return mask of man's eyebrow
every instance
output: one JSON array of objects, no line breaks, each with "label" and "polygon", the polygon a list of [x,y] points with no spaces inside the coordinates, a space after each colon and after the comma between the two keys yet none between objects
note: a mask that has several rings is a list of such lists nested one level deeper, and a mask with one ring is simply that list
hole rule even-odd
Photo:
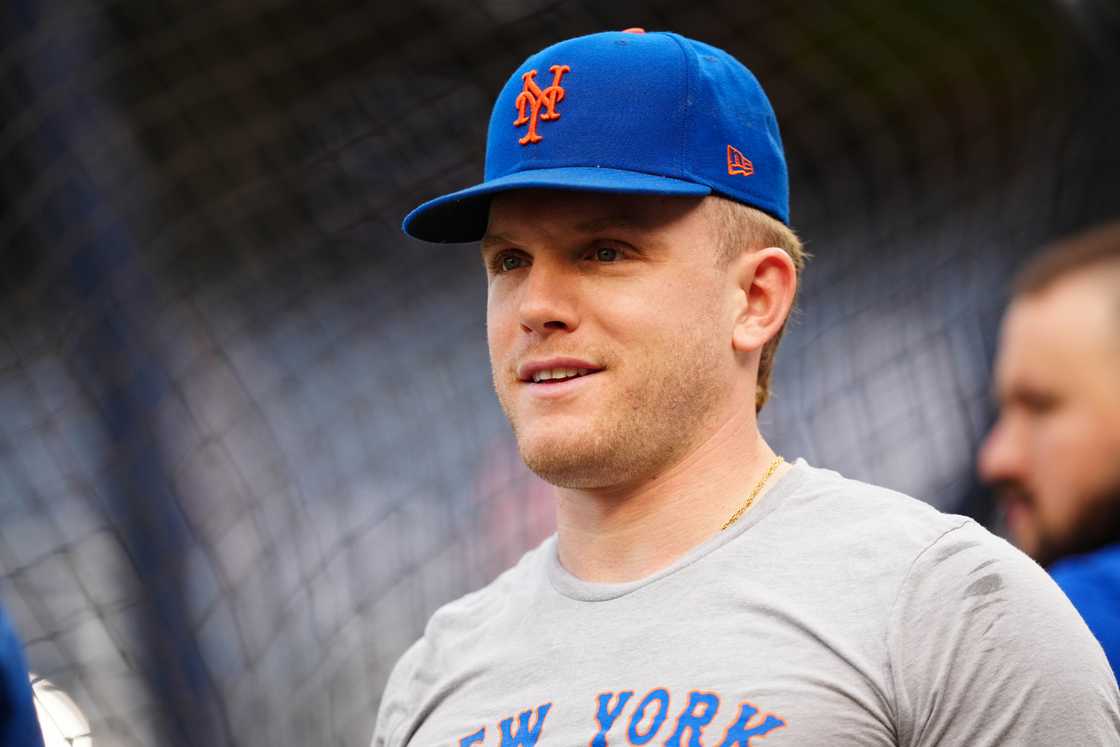
[{"label": "man's eyebrow", "polygon": [[508,244],[516,243],[512,238],[499,232],[488,232],[481,238],[481,247],[485,248],[490,245],[501,243]]}]

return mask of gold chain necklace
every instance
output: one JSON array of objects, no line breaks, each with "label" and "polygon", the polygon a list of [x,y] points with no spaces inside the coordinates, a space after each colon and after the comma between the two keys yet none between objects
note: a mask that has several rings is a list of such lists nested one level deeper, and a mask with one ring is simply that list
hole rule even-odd
[{"label": "gold chain necklace", "polygon": [[746,500],[726,521],[721,527],[721,531],[725,530],[734,524],[751,506],[769,479],[785,460],[779,454],[770,465],[766,473],[762,478],[754,487],[752,491]]}]

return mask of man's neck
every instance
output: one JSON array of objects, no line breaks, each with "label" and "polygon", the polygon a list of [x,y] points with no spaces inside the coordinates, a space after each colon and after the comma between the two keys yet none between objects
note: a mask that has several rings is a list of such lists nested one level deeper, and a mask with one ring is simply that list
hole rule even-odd
[{"label": "man's neck", "polygon": [[[766,473],[775,457],[752,420],[746,423],[727,423],[660,474],[632,484],[592,490],[557,488],[558,552],[561,564],[577,578],[595,582],[624,582],[643,578],[666,566],[719,532],[723,523],[740,507]],[[767,488],[779,479],[786,469],[780,469],[767,480]]]}]

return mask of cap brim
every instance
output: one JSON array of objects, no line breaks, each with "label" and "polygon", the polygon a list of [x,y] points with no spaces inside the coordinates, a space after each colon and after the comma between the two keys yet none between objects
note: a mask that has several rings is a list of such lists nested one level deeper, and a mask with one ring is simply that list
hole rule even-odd
[{"label": "cap brim", "polygon": [[499,178],[425,202],[407,215],[402,224],[403,231],[413,237],[430,242],[455,243],[476,241],[482,238],[487,226],[490,200],[494,194],[517,189],[549,189],[613,193],[688,196],[704,196],[713,192],[708,186],[662,176],[599,167],[565,167],[524,171]]}]

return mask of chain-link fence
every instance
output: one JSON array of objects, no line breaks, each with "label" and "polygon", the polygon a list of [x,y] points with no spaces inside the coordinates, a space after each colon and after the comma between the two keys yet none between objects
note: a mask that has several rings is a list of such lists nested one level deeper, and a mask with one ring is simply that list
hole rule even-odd
[{"label": "chain-link fence", "polygon": [[1120,212],[1117,10],[1108,0],[1046,3],[952,2],[516,2],[305,3],[271,0],[219,4],[8,0],[0,18],[0,598],[25,641],[31,668],[72,696],[90,720],[95,745],[365,745],[388,670],[436,606],[482,584],[552,530],[548,488],[524,471],[491,391],[483,330],[483,274],[474,247],[429,247],[402,237],[398,221],[414,203],[478,179],[490,102],[507,76],[527,54],[570,35],[636,26],[677,31],[726,48],[758,73],[778,111],[791,166],[793,221],[815,256],[806,276],[801,312],[783,344],[763,429],[781,453],[910,492],[946,509],[993,518],[973,479],[973,452],[990,419],[988,372],[1008,272],[1042,241]]}]

